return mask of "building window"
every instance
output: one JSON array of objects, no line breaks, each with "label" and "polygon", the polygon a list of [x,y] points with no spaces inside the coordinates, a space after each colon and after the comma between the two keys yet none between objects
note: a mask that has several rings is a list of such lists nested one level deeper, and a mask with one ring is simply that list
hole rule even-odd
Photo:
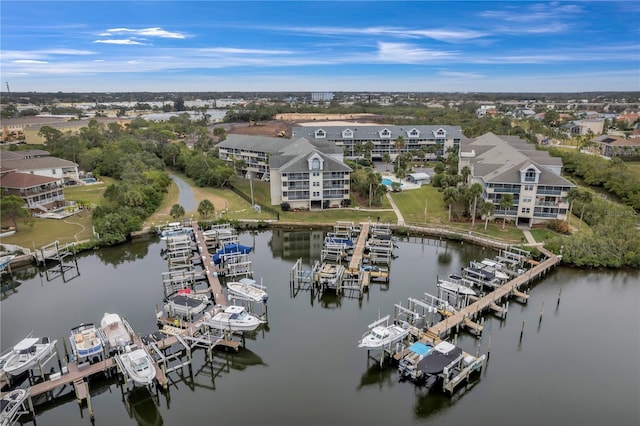
[{"label": "building window", "polygon": [[523,197],[523,203],[528,203],[532,202],[532,197]]},{"label": "building window", "polygon": [[523,214],[529,214],[530,212],[530,208],[523,208],[522,211]]},{"label": "building window", "polygon": [[313,172],[313,176],[316,177],[320,176],[320,173],[318,172]]},{"label": "building window", "polygon": [[[311,166],[312,170],[320,170],[320,160],[316,158],[314,158],[311,163]],[[315,173],[314,174],[315,176]]]},{"label": "building window", "polygon": [[52,174],[55,175],[56,173],[56,169],[52,169]]},{"label": "building window", "polygon": [[525,182],[535,182],[536,180],[536,174],[535,170],[530,168],[530,169],[527,170],[525,174]]},{"label": "building window", "polygon": [[313,182],[313,186],[318,187],[319,186],[319,182]]},{"label": "building window", "polygon": [[524,190],[527,191],[532,191],[533,189],[533,185],[524,185]]}]

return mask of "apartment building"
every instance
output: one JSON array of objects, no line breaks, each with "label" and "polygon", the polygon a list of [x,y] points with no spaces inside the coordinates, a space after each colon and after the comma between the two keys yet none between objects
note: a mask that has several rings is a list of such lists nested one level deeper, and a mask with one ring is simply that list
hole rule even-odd
[{"label": "apartment building", "polygon": [[[534,146],[515,136],[499,136],[492,133],[487,133],[477,138],[462,143],[459,154],[459,170],[466,166],[471,169],[470,183],[479,182],[483,187],[482,200],[492,202],[495,209],[494,216],[509,218],[519,225],[532,225],[553,219],[566,220],[568,212],[568,191],[576,186],[561,176],[562,160],[557,157],[552,157],[545,151],[537,151]],[[500,205],[500,201],[507,192],[513,194],[514,200],[510,208],[503,209]]]}]

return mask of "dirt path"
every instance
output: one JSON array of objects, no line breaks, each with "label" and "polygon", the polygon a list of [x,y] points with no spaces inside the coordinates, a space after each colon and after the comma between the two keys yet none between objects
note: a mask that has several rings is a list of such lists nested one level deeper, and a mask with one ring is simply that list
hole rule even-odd
[{"label": "dirt path", "polygon": [[62,221],[68,224],[75,225],[79,226],[81,228],[80,231],[74,234],[74,240],[76,241],[80,241],[78,238],[78,236],[84,232],[86,228],[85,227],[85,226],[80,223],[70,221],[66,218]]}]

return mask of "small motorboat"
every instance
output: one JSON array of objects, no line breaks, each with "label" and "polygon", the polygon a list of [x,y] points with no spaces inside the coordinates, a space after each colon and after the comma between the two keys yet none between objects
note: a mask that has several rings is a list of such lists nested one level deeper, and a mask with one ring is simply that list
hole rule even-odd
[{"label": "small motorboat", "polygon": [[145,386],[151,384],[155,378],[156,374],[156,370],[154,366],[154,362],[145,349],[141,348],[139,349],[129,350],[116,355],[129,378],[131,378],[136,385]]},{"label": "small motorboat", "polygon": [[167,312],[172,316],[177,315],[188,317],[190,317],[195,314],[198,314],[204,311],[211,301],[209,297],[205,294],[196,294],[190,289],[182,289],[171,295],[166,299],[164,307]]},{"label": "small motorboat", "polygon": [[4,372],[10,376],[16,376],[38,365],[47,362],[55,353],[55,347],[57,340],[52,341],[47,337],[38,338],[32,337],[27,337],[14,346],[11,354],[6,359],[3,368]]},{"label": "small motorboat", "polygon": [[131,335],[124,322],[118,314],[105,313],[101,321],[101,327],[111,351],[122,351],[128,345],[132,343]]},{"label": "small motorboat", "polygon": [[249,313],[243,306],[235,305],[224,307],[221,306],[217,308],[212,316],[207,312],[205,315],[205,322],[211,327],[217,329],[235,331],[252,331],[256,329],[264,322],[254,315]]},{"label": "small motorboat", "polygon": [[5,394],[0,401],[0,424],[3,426],[7,426],[15,424],[16,417],[21,407],[29,395],[29,389],[15,389]]},{"label": "small motorboat", "polygon": [[92,356],[98,355],[104,350],[104,341],[93,323],[89,323],[85,324],[81,324],[71,329],[71,334],[69,338],[71,345],[72,351],[76,358],[80,361]]},{"label": "small motorboat", "polygon": [[407,336],[409,332],[408,328],[406,328],[394,323],[388,325],[389,315],[367,326],[371,329],[363,335],[358,344],[358,347],[365,348],[369,350],[374,349],[380,349],[397,342],[401,340]]},{"label": "small motorboat", "polygon": [[248,278],[243,278],[236,282],[228,282],[226,285],[230,294],[255,302],[266,303],[268,299],[268,295],[262,286],[257,284],[255,280]]},{"label": "small motorboat", "polygon": [[342,264],[323,263],[318,273],[318,280],[321,285],[326,288],[332,289],[336,289],[342,278],[345,268]]},{"label": "small motorboat", "polygon": [[442,289],[450,293],[464,295],[476,296],[476,291],[467,286],[463,285],[463,284],[441,279],[442,280],[438,280],[437,286]]}]

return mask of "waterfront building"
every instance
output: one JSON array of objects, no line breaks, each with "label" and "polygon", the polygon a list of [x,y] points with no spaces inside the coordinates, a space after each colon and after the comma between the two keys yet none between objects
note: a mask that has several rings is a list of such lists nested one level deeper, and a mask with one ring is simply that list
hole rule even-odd
[{"label": "waterfront building", "polygon": [[[459,155],[459,170],[466,166],[470,168],[469,184],[480,183],[483,187],[482,200],[494,203],[494,215],[514,220],[516,224],[530,226],[550,220],[566,220],[568,211],[568,191],[576,186],[561,176],[562,160],[558,157],[551,157],[547,151],[536,151],[534,146],[516,136],[499,136],[492,133],[487,133],[461,145]],[[500,208],[500,201],[507,192],[513,194],[513,204],[508,208]]]},{"label": "waterfront building", "polygon": [[287,139],[257,136],[229,135],[226,140],[216,145],[220,158],[228,162],[246,178],[253,178],[270,182],[271,205],[279,205],[287,201],[292,209],[308,209],[338,207],[345,204],[349,198],[351,168],[343,163],[342,151],[332,144],[322,143],[314,145],[304,138]]},{"label": "waterfront building", "polygon": [[328,142],[334,144],[343,150],[345,158],[362,158],[367,145],[372,146],[371,158],[381,160],[386,153],[393,159],[399,154],[409,152],[421,153],[422,158],[433,159],[444,156],[447,150],[457,148],[461,142],[467,139],[462,132],[460,126],[445,126],[431,125],[427,126],[395,125],[375,125],[360,123],[352,123],[339,125],[310,123],[310,124],[292,128],[292,138],[303,137],[315,145]]}]

